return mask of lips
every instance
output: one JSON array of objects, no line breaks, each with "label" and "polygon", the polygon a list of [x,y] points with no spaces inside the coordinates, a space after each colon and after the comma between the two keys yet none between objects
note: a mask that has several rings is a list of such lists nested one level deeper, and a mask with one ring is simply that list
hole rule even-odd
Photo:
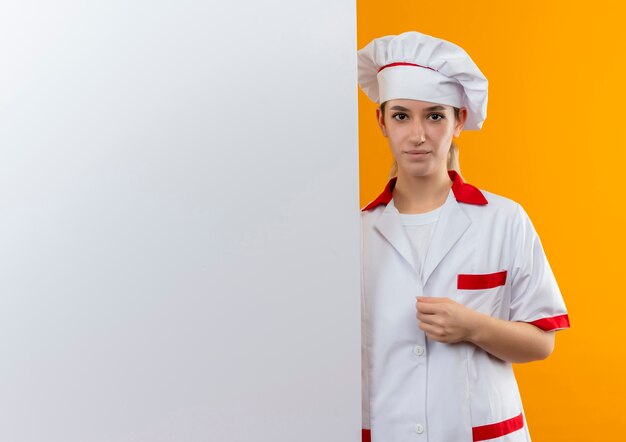
[{"label": "lips", "polygon": [[426,154],[430,152],[431,151],[423,150],[409,150],[411,151],[407,151],[404,153],[413,154]]}]

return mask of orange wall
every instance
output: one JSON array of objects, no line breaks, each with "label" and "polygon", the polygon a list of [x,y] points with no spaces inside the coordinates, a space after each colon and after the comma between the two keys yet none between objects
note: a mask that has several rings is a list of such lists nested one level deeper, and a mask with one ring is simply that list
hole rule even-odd
[{"label": "orange wall", "polygon": [[[622,178],[626,147],[623,130],[626,125],[626,14],[608,2],[596,1],[577,5],[562,0],[549,2],[535,0],[511,3],[496,1],[471,2],[454,0],[435,2],[358,0],[357,5],[358,49],[375,37],[415,30],[454,42],[466,50],[489,80],[488,116],[481,131],[464,131],[456,141],[460,148],[461,168],[465,181],[520,202],[532,217],[568,307],[572,329],[558,332],[555,352],[548,360],[515,366],[533,441],[600,442],[626,440],[621,424],[626,410],[626,332],[626,292],[618,283],[626,273],[625,212],[626,179]],[[386,139],[381,135],[375,120],[375,106],[359,89],[359,125],[361,181],[361,208],[383,189],[392,160]]]}]

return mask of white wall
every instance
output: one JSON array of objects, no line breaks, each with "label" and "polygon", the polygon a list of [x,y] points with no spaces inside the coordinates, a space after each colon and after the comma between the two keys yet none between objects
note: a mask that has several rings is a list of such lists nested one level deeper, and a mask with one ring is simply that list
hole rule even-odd
[{"label": "white wall", "polygon": [[130,0],[87,1],[1,0],[0,5],[0,442],[29,442],[360,441],[360,362],[359,227],[355,3],[347,0],[209,2],[197,0]]}]

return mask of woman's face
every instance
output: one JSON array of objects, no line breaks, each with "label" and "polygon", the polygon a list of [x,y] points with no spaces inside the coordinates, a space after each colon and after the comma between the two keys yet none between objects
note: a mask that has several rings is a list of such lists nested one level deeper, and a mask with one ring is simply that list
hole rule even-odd
[{"label": "woman's face", "polygon": [[388,139],[392,153],[398,165],[398,173],[407,174],[414,176],[426,176],[447,169],[447,160],[452,138],[459,136],[466,118],[467,112],[465,108],[461,109],[458,122],[455,118],[453,106],[409,99],[394,99],[386,102],[384,120],[381,111],[377,109],[378,123],[384,135]]}]

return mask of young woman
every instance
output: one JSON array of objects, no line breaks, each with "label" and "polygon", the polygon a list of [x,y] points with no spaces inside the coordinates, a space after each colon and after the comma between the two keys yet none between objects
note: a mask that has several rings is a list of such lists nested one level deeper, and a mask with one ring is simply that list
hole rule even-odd
[{"label": "young woman", "polygon": [[459,171],[457,146],[452,141],[463,129],[479,130],[486,117],[487,80],[462,47],[415,31],[375,39],[358,52],[359,84],[368,97],[378,104],[377,121],[395,160],[390,179],[381,194],[362,209],[362,329],[363,441],[398,442],[530,441],[520,397],[511,364],[544,359],[554,351],[554,331],[570,327],[565,305],[533,224],[522,207],[510,199],[477,188],[463,181]]}]

